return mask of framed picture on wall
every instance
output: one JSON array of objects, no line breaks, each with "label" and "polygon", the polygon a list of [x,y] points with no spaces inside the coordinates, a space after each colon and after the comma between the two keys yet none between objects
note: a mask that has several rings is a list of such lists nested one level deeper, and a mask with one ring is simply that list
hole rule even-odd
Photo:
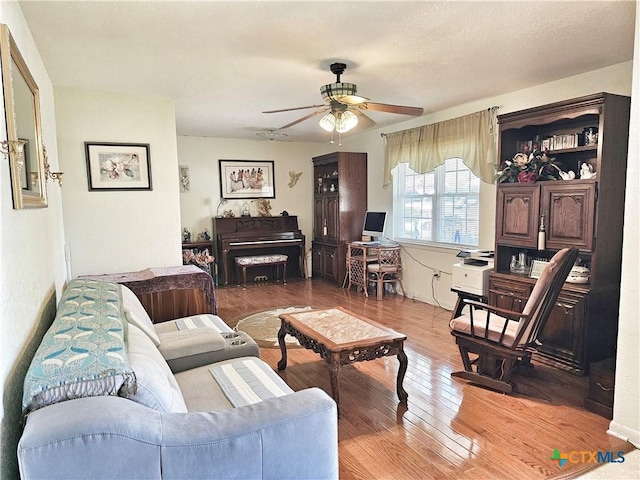
[{"label": "framed picture on wall", "polygon": [[88,181],[89,191],[132,190],[152,190],[151,170],[149,153],[150,149],[150,144],[134,143],[85,142]]},{"label": "framed picture on wall", "polygon": [[227,160],[220,159],[219,162],[221,194],[221,198],[229,199],[275,198],[274,161]]}]

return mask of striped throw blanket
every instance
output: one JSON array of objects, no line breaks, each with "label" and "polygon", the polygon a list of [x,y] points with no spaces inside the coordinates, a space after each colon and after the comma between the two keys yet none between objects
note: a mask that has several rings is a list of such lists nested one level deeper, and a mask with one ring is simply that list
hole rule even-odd
[{"label": "striped throw blanket", "polygon": [[246,358],[242,360],[211,367],[210,372],[231,403],[236,407],[258,403],[266,399],[287,395],[293,392],[265,363],[255,358]]},{"label": "striped throw blanket", "polygon": [[209,314],[205,314],[201,315],[196,315],[175,320],[176,327],[179,331],[199,328],[211,328],[220,333],[231,332],[233,331],[223,320],[216,316]]}]

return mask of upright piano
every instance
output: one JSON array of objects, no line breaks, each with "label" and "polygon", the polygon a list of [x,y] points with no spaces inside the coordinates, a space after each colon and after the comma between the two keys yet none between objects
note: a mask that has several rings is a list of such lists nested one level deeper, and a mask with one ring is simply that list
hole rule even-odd
[{"label": "upright piano", "polygon": [[218,217],[213,217],[213,230],[216,252],[215,256],[218,270],[218,279],[220,283],[226,285],[230,282],[237,282],[237,275],[234,258],[238,256],[270,254],[279,253],[288,255],[287,272],[287,277],[304,276],[303,266],[305,249],[305,238],[298,226],[297,216],[276,216],[272,217],[234,217],[230,218]]}]

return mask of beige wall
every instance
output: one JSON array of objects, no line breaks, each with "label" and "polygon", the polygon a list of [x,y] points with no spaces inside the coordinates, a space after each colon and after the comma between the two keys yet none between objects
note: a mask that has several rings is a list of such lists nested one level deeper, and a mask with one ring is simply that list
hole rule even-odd
[{"label": "beige wall", "polygon": [[640,203],[640,104],[637,100],[640,96],[640,8],[636,8],[636,28],[632,96],[636,100],[632,102],[626,193],[626,204],[624,228],[621,291],[616,367],[614,410],[613,420],[610,425],[609,433],[631,441],[636,447],[640,448],[640,410],[637,405],[640,394],[640,350],[638,346],[640,339],[640,318],[638,300],[640,296],[640,262],[639,258],[640,232],[640,215],[637,207]]},{"label": "beige wall", "polygon": [[[65,173],[63,190],[64,226],[70,258],[70,276],[135,271],[150,267],[181,265],[180,230],[180,212],[174,106],[172,100],[142,97],[65,88],[55,88],[55,95],[60,167]],[[102,142],[149,143],[153,191],[88,191],[84,141]]]},{"label": "beige wall", "polygon": [[[0,436],[0,478],[17,478],[17,469],[15,449],[21,429],[21,386],[32,349],[32,340],[53,317],[56,292],[61,290],[65,280],[63,251],[64,239],[62,216],[61,193],[57,183],[48,183],[49,207],[41,209],[13,210],[10,181],[9,164],[4,157],[0,156],[0,267],[0,381],[1,389],[0,416],[1,421]],[[43,140],[49,151],[49,160],[53,170],[57,170],[56,135],[53,89],[17,2],[1,2],[0,7],[0,22],[7,24],[26,63],[40,90]],[[2,101],[0,120],[0,140],[6,140],[4,105]]]},{"label": "beige wall", "polygon": [[[178,140],[178,164],[189,166],[191,188],[189,192],[180,193],[181,225],[196,234],[207,228],[211,234],[213,216],[217,213],[220,200],[219,159],[242,160],[274,160],[275,198],[270,200],[273,215],[279,215],[284,209],[291,215],[297,215],[299,227],[306,236],[307,248],[310,248],[312,229],[313,170],[311,158],[327,150],[325,145],[262,140],[251,141],[202,137],[194,137],[180,136]],[[234,210],[236,217],[240,215],[242,205],[246,200],[231,200],[219,207],[220,214],[226,210]],[[287,185],[290,181],[289,172],[303,172],[296,185],[291,188]],[[253,215],[257,214],[255,203],[248,201]]]}]

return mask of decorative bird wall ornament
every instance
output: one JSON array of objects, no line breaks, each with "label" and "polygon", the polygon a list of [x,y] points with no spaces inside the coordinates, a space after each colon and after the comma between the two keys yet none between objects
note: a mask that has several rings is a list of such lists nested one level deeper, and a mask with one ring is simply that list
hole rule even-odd
[{"label": "decorative bird wall ornament", "polygon": [[288,184],[289,188],[293,188],[297,183],[299,179],[303,172],[299,172],[297,173],[293,171],[289,171],[289,174],[290,180]]}]

